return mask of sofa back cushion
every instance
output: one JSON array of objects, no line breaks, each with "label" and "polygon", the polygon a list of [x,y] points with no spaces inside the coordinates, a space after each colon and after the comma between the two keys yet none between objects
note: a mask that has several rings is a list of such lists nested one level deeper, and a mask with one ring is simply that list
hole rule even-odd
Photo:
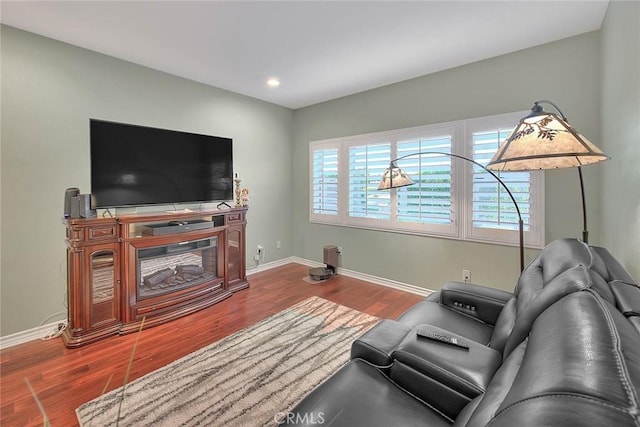
[{"label": "sofa back cushion", "polygon": [[614,296],[616,308],[628,318],[630,322],[640,334],[640,288],[638,283],[606,249],[601,247],[590,247],[597,257],[602,260],[606,270],[606,274],[602,276],[608,281],[608,288]]},{"label": "sofa back cushion", "polygon": [[[499,316],[491,337],[490,346],[504,353],[508,341],[512,343],[505,356],[528,334],[528,329],[537,315],[564,295],[584,287],[579,285],[568,286],[566,278],[559,277],[579,265],[606,275],[606,269],[603,261],[592,252],[588,245],[576,239],[565,238],[554,241],[546,246],[521,274],[514,291],[515,298],[507,304]],[[512,332],[518,323],[520,329],[517,337],[511,338]],[[584,276],[581,282],[594,282]],[[599,280],[599,284],[607,288],[605,281]],[[550,289],[545,289],[548,285],[554,283]],[[573,282],[577,282],[579,278],[572,278]],[[612,299],[611,293],[605,297]],[[606,294],[607,289],[601,291]]]},{"label": "sofa back cushion", "polygon": [[560,274],[546,284],[544,287],[529,304],[521,308],[517,314],[514,326],[506,341],[503,353],[503,357],[507,357],[511,352],[516,347],[527,338],[536,319],[542,312],[568,294],[585,289],[595,289],[600,295],[611,303],[615,302],[607,284],[601,276],[583,265],[577,265]]},{"label": "sofa back cushion", "polygon": [[599,272],[607,281],[611,281],[616,280],[637,285],[639,284],[637,282],[611,254],[606,248],[593,246],[590,248],[599,260],[598,264],[603,266],[605,273]]},{"label": "sofa back cushion", "polygon": [[564,238],[549,243],[525,269],[520,276],[516,285],[514,292],[518,299],[518,306],[522,307],[528,304],[546,284],[563,272],[579,264],[590,267],[594,262],[594,258],[592,252],[586,244],[576,239],[570,238]]},{"label": "sofa back cushion", "polygon": [[616,308],[592,288],[567,295],[541,313],[534,321],[529,337],[515,347],[491,381],[485,393],[461,412],[455,424],[459,426],[491,426],[596,425],[637,426],[640,421],[640,352],[640,336],[632,325]]}]

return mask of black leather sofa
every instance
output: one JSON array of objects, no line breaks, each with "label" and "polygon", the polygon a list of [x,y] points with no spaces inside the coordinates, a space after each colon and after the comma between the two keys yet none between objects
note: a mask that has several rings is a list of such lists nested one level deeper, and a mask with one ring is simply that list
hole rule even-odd
[{"label": "black leather sofa", "polygon": [[[372,426],[603,426],[640,426],[640,287],[605,248],[590,247],[576,239],[561,239],[550,244],[525,268],[512,293],[481,286],[452,282],[413,307],[396,320],[385,319],[353,343],[350,361],[293,408],[284,421],[285,425]],[[430,333],[443,336],[467,348],[422,337]]]}]

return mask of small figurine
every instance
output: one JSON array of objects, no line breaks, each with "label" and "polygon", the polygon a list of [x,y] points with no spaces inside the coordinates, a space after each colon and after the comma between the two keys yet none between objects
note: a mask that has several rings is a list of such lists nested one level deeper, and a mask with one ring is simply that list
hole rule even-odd
[{"label": "small figurine", "polygon": [[249,195],[249,191],[248,188],[243,188],[241,191],[240,195],[241,201],[242,206],[248,206]]}]

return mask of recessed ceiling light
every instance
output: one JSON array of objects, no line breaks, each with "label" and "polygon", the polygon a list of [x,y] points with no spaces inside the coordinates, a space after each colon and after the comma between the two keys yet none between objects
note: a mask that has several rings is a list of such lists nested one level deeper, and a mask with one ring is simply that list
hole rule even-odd
[{"label": "recessed ceiling light", "polygon": [[279,79],[275,78],[271,78],[267,80],[267,85],[271,87],[277,87],[281,84],[280,83]]}]

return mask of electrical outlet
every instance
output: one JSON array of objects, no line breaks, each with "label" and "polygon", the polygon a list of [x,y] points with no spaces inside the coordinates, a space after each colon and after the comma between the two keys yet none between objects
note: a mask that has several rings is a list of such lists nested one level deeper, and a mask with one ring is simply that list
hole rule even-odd
[{"label": "electrical outlet", "polygon": [[259,245],[257,245],[257,255],[262,255],[263,250],[263,246]]},{"label": "electrical outlet", "polygon": [[281,249],[281,241],[277,240],[279,241],[276,241],[276,249]]},{"label": "electrical outlet", "polygon": [[260,255],[256,253],[254,256],[254,260],[257,261],[261,260],[260,259]]},{"label": "electrical outlet", "polygon": [[470,270],[463,269],[462,273],[463,281],[466,283],[470,283],[471,281],[471,274]]}]

